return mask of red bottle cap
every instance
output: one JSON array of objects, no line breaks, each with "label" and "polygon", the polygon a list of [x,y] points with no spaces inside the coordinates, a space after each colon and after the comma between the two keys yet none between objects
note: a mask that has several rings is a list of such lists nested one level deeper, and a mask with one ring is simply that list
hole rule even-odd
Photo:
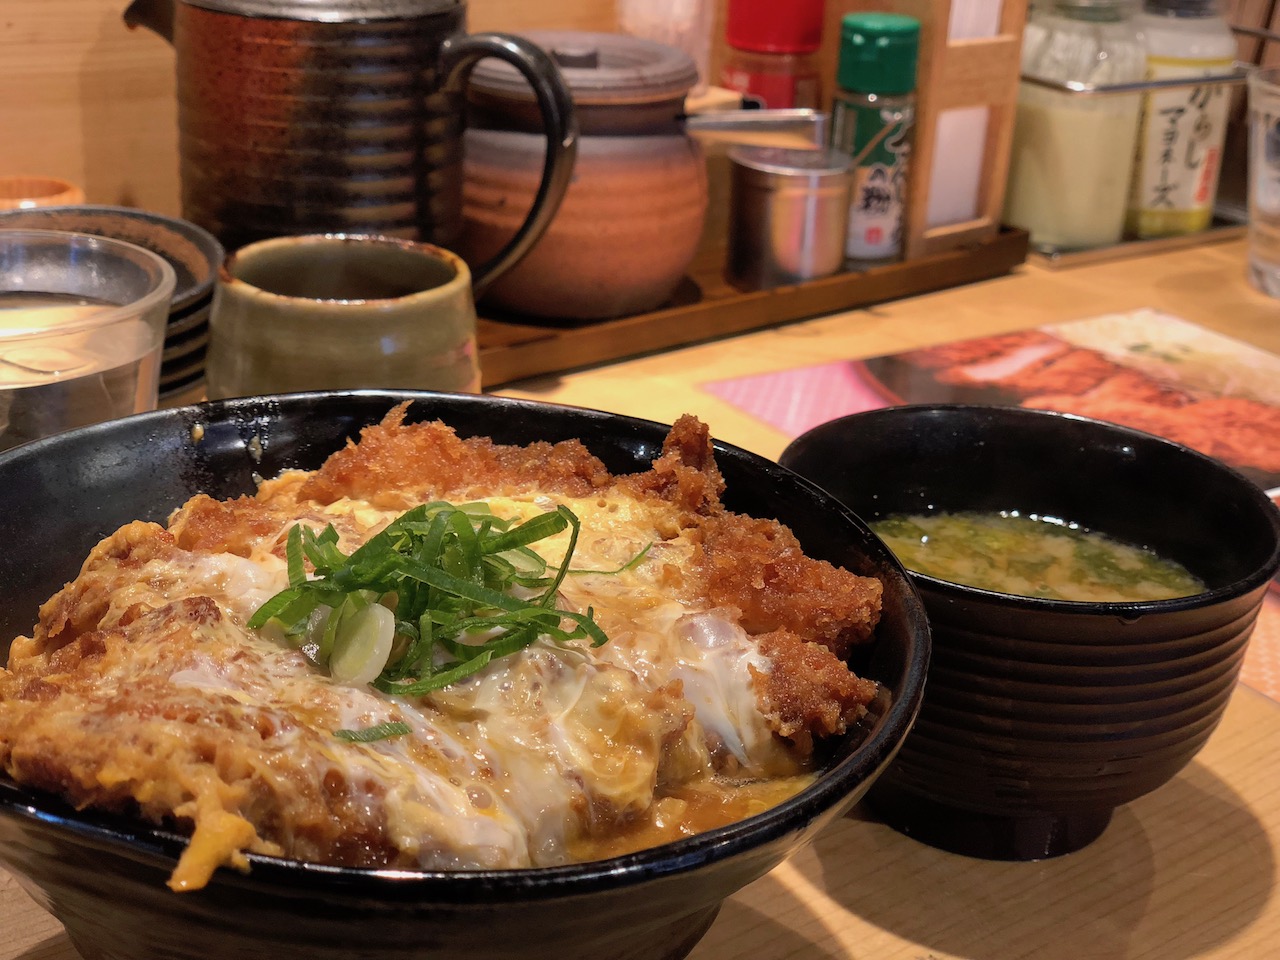
[{"label": "red bottle cap", "polygon": [[782,4],[776,0],[729,0],[726,23],[726,39],[728,44],[736,49],[768,53],[808,54],[816,51],[821,45],[825,0],[791,0]]}]

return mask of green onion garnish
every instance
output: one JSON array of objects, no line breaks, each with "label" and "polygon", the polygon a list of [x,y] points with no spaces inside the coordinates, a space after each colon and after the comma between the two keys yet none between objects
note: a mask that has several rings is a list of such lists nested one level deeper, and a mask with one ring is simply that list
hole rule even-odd
[{"label": "green onion garnish", "polygon": [[[270,623],[340,683],[370,683],[383,692],[417,697],[455,682],[483,668],[493,658],[512,654],[545,635],[559,644],[586,638],[596,647],[608,641],[589,609],[585,615],[556,608],[555,601],[561,583],[569,570],[580,527],[577,517],[563,505],[520,524],[494,516],[484,503],[452,504],[434,501],[409,510],[348,556],[339,551],[337,531],[330,525],[318,534],[299,523],[290,529],[286,550],[290,586],[259,607],[247,624],[256,630]],[[569,529],[569,541],[561,565],[552,568],[529,545]],[[306,578],[305,561],[313,565],[314,578]],[[378,603],[393,615],[369,608]],[[517,588],[530,596],[526,600],[514,594]]]},{"label": "green onion garnish", "polygon": [[391,721],[360,729],[341,729],[334,731],[334,736],[339,739],[350,742],[367,743],[409,734],[411,728],[406,724],[400,721]]}]

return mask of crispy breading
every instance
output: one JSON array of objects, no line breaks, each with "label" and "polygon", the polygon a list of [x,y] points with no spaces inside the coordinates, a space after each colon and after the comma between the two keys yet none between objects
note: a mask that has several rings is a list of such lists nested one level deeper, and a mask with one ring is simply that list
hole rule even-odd
[{"label": "crispy breading", "polygon": [[135,520],[96,545],[83,563],[80,575],[41,607],[39,623],[31,638],[19,637],[14,640],[10,652],[10,666],[55,650],[97,628],[113,601],[118,584],[113,572],[120,568],[137,568],[149,560],[172,551],[174,538],[157,524]]},{"label": "crispy breading", "polygon": [[425,491],[440,499],[465,499],[478,496],[499,485],[509,490],[535,490],[583,497],[609,482],[610,477],[603,464],[577,440],[552,444],[538,441],[525,446],[499,445],[486,438],[462,439],[440,421],[407,425],[403,424],[407,403],[396,407],[382,422],[362,429],[361,440],[334,454],[296,489],[296,499],[329,503],[341,497],[365,499],[376,506],[398,507],[417,498]]},{"label": "crispy breading", "polygon": [[774,669],[767,674],[753,670],[753,675],[761,691],[761,706],[779,734],[797,743],[806,751],[812,750],[813,739],[842,733],[865,713],[865,706],[876,696],[876,684],[853,674],[843,662],[824,646],[806,641],[788,630],[776,630],[759,637],[760,650],[770,659]]},{"label": "crispy breading", "polygon": [[726,485],[715,462],[709,429],[691,415],[685,415],[676,421],[664,442],[661,456],[656,459],[649,470],[617,481],[620,486],[636,495],[657,497],[690,514],[705,515],[723,512],[719,499]]},{"label": "crispy breading", "polygon": [[828,563],[807,557],[792,533],[777,522],[730,514],[701,521],[696,535],[700,546],[693,591],[706,596],[716,605],[738,609],[743,627],[754,636],[784,629],[827,648],[843,659],[852,645],[869,640],[880,615],[882,584],[873,578],[859,577]]},{"label": "crispy breading", "polygon": [[197,495],[188,501],[170,518],[169,528],[179,545],[188,550],[205,550],[213,552],[226,552],[243,557],[250,557],[256,545],[265,540],[274,540],[280,532],[281,518],[279,511],[270,509],[261,499],[248,496],[222,501],[203,495]]},{"label": "crispy breading", "polygon": [[[347,551],[385,525],[387,513],[424,501],[532,494],[575,499],[591,510],[616,495],[633,525],[651,522],[680,564],[654,560],[645,601],[727,617],[745,650],[762,739],[801,769],[816,739],[845,731],[875,694],[875,685],[854,676],[842,659],[850,644],[868,640],[879,614],[881,584],[805,556],[792,533],[775,521],[731,514],[719,501],[724,486],[706,427],[690,416],[679,420],[650,470],[616,479],[578,442],[517,447],[458,437],[442,423],[405,424],[402,406],[313,473],[292,472],[263,484],[256,495],[222,502],[198,495],[172,514],[168,525],[129,523],[94,548],[77,576],[43,606],[31,637],[15,640],[7,670],[0,670],[0,768],[23,784],[57,793],[73,804],[130,814],[189,830],[193,838],[170,883],[176,889],[196,889],[221,865],[244,866],[247,851],[353,866],[489,867],[561,862],[562,850],[543,835],[550,831],[570,846],[613,836],[645,815],[659,786],[680,783],[727,743],[706,743],[681,680],[653,677],[574,648],[533,647],[488,674],[414,702],[320,681],[304,653],[244,627],[261,591],[284,575],[285,542],[292,524],[333,525]],[[339,728],[413,719],[415,735],[385,747],[338,743]],[[563,812],[548,814],[545,789],[520,809],[521,776],[567,794]],[[631,616],[632,607],[614,608],[613,617]],[[707,720],[706,741],[718,737]]]}]

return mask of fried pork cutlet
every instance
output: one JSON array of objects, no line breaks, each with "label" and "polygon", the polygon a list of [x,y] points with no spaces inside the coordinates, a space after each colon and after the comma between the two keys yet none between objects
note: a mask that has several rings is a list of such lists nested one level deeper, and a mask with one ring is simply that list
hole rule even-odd
[{"label": "fried pork cutlet", "polygon": [[958,341],[902,353],[901,359],[923,369],[939,371],[947,368],[960,367],[998,360],[1023,351],[1033,352],[1038,356],[1055,355],[1069,349],[1066,344],[1048,334],[1038,330],[1026,330]]},{"label": "fried pork cutlet", "polygon": [[[681,418],[649,471],[615,478],[577,441],[517,447],[458,437],[442,423],[407,424],[400,407],[312,473],[291,472],[262,484],[256,495],[223,502],[198,495],[174,513],[167,525],[131,522],[94,548],[78,576],[44,605],[31,636],[14,640],[7,670],[0,670],[0,767],[18,783],[57,794],[77,806],[124,813],[188,831],[192,839],[170,882],[178,891],[199,888],[219,866],[247,867],[246,853],[261,852],[338,865],[447,869],[541,866],[599,857],[722,825],[790,795],[805,784],[815,740],[844,732],[864,715],[876,686],[849,671],[844,654],[870,638],[880,613],[881,584],[805,556],[785,526],[727,512],[707,430],[692,417]],[[342,558],[404,522],[402,512],[434,502],[412,533],[422,547],[447,528],[461,532],[427,583],[461,564],[464,547],[497,530],[572,515],[514,559],[549,572],[499,598],[519,610],[536,583],[552,582],[560,636],[536,632],[448,683],[410,694],[338,677],[323,651],[331,608],[317,605],[293,638],[274,621],[251,627],[256,611],[291,584],[315,585],[317,553],[297,553],[303,528]],[[429,656],[438,672],[502,632],[492,625],[460,633]],[[397,606],[410,594],[366,590],[353,610]],[[413,640],[399,633],[382,656],[390,670]],[[563,628],[586,622],[608,637],[603,644]],[[472,591],[456,578],[432,589]],[[444,605],[428,614],[447,624]]]},{"label": "fried pork cutlet", "polygon": [[1161,402],[1174,399],[1179,392],[1162,389],[1159,384],[1138,374],[1109,382],[1081,396],[1055,395],[1031,397],[1024,402],[1024,406],[1071,413],[1121,424],[1173,440],[1234,465],[1280,475],[1280,409],[1248,398],[1219,397],[1196,399],[1184,395],[1181,403]]}]

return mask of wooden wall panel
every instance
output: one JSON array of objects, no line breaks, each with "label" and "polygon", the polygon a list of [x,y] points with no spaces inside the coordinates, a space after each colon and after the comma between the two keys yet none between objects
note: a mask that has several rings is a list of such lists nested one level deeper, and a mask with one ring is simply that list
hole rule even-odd
[{"label": "wooden wall panel", "polygon": [[[1270,28],[1275,0],[1228,0],[1226,11],[1227,19],[1234,25],[1265,29]],[[1239,60],[1250,63],[1257,63],[1261,61],[1264,41],[1247,35],[1238,35]]]},{"label": "wooden wall panel", "polygon": [[[61,177],[83,186],[88,202],[137,206],[168,214],[178,214],[177,136],[172,53],[164,41],[147,31],[127,29],[121,16],[129,0],[0,0],[0,174],[29,174]],[[514,30],[547,27],[589,30],[612,30],[615,21],[613,0],[471,0],[469,19],[472,30]]]}]

